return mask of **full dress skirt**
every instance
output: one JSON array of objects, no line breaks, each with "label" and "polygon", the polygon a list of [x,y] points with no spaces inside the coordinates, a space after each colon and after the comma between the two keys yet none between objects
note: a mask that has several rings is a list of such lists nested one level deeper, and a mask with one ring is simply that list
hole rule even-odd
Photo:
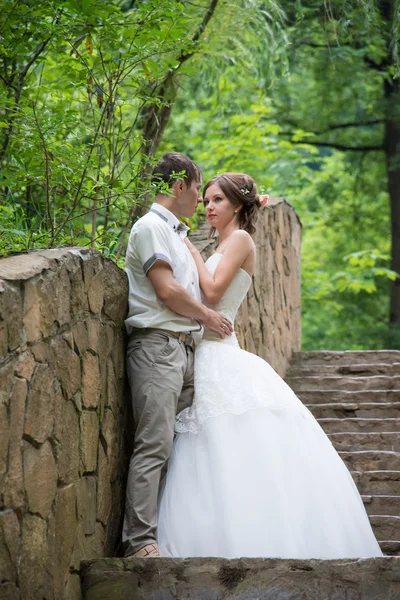
[{"label": "full dress skirt", "polygon": [[[218,341],[209,332],[197,348],[195,358],[195,393],[193,406],[177,415],[176,434],[167,474],[160,495],[157,536],[162,555],[181,557],[261,557],[334,559],[383,556],[372,531],[362,500],[348,470],[319,424],[290,388],[265,360],[240,348],[234,335]],[[249,285],[249,275],[240,270],[219,308],[233,319],[237,309]]]}]

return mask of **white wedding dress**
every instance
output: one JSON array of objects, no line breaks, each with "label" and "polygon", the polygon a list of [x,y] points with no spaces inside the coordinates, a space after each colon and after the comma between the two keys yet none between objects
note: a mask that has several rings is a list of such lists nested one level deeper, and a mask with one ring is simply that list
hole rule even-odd
[{"label": "white wedding dress", "polygon": [[[357,489],[348,470],[314,417],[267,362],[253,354],[240,349],[235,334],[222,340],[207,332],[195,351],[195,393],[192,407],[181,412],[176,419],[176,436],[159,504],[158,540],[162,554],[180,557],[215,556],[231,558],[236,557],[322,558],[329,559],[382,556]],[[250,286],[251,278],[244,270],[239,270],[218,306],[212,307],[234,321],[236,313]],[[220,260],[221,254],[214,254],[205,264],[212,274]]]}]

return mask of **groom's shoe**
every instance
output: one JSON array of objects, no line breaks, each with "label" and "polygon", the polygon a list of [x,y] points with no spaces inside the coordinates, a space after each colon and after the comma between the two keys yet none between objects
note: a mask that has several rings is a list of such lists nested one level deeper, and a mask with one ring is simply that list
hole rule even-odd
[{"label": "groom's shoe", "polygon": [[130,556],[139,557],[145,557],[143,558],[152,557],[160,557],[160,553],[159,550],[158,545],[154,543],[155,544],[150,544],[142,548]]}]

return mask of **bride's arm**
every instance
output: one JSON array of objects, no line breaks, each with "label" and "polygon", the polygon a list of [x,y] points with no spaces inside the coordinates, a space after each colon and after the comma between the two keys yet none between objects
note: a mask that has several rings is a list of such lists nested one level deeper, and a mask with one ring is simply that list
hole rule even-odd
[{"label": "bride's arm", "polygon": [[232,233],[228,244],[213,275],[211,275],[207,269],[199,251],[188,241],[188,246],[195,261],[199,276],[200,286],[204,296],[208,304],[216,304],[220,301],[228,287],[232,281],[237,271],[240,269],[250,252],[254,251],[254,244],[249,234],[242,230],[237,230]]}]

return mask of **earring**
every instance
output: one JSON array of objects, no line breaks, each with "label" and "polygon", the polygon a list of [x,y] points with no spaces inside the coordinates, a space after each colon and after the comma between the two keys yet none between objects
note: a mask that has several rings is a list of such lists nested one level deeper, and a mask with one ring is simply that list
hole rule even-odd
[{"label": "earring", "polygon": [[235,210],[234,212],[236,215],[239,211],[240,210]]}]

